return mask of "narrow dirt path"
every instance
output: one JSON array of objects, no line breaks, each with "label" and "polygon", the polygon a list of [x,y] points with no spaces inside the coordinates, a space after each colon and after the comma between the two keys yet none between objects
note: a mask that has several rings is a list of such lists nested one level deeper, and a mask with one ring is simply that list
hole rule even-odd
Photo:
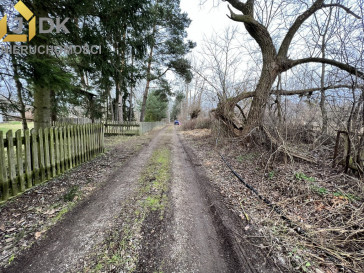
[{"label": "narrow dirt path", "polygon": [[[221,200],[220,193],[216,191],[205,174],[202,166],[195,159],[192,150],[181,141],[175,128],[170,126],[158,132],[148,146],[144,147],[137,155],[125,164],[113,169],[109,181],[78,205],[58,224],[48,232],[45,238],[31,248],[23,256],[17,257],[15,262],[2,272],[24,272],[28,273],[63,272],[191,272],[246,272],[250,273],[264,272],[271,273],[280,272],[258,247],[254,246],[246,237],[240,218],[233,215]],[[103,260],[98,257],[106,252],[112,256]]]},{"label": "narrow dirt path", "polygon": [[227,249],[223,250],[223,240],[216,231],[206,198],[200,189],[195,171],[184,150],[175,132],[173,135],[173,147],[172,158],[173,158],[171,194],[173,215],[168,232],[171,236],[171,240],[169,240],[165,260],[165,266],[166,272],[237,272],[232,253]]},{"label": "narrow dirt path", "polygon": [[137,189],[137,184],[140,174],[153,151],[159,144],[160,135],[164,134],[162,129],[154,138],[148,146],[142,149],[136,157],[132,159],[119,169],[115,170],[110,180],[98,191],[78,206],[62,221],[50,231],[45,239],[41,241],[38,245],[31,248],[25,256],[19,257],[14,265],[4,270],[3,272],[24,272],[31,273],[68,272],[78,263],[93,246],[101,242],[103,238],[104,232],[111,224],[112,219],[119,214],[119,209],[125,199]]},{"label": "narrow dirt path", "polygon": [[281,271],[272,261],[267,258],[265,253],[251,241],[246,233],[241,218],[233,214],[222,200],[221,195],[212,185],[201,164],[196,160],[193,150],[184,143],[174,130],[172,141],[173,146],[172,159],[171,205],[169,221],[166,225],[166,236],[163,250],[164,256],[161,265],[162,272],[235,272],[256,273],[261,272],[272,273]]}]

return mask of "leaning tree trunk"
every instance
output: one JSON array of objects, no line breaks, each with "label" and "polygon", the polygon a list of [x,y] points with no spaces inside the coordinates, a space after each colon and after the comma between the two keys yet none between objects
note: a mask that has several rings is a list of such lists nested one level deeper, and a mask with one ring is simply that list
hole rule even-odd
[{"label": "leaning tree trunk", "polygon": [[275,61],[264,61],[263,67],[259,82],[256,88],[255,93],[249,113],[242,134],[245,136],[249,134],[254,128],[260,127],[262,126],[267,103],[268,102],[273,85],[278,75],[278,71],[275,67]]}]

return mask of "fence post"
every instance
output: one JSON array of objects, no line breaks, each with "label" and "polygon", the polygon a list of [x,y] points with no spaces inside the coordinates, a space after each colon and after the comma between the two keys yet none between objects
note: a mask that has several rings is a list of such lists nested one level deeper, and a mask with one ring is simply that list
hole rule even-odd
[{"label": "fence post", "polygon": [[7,133],[8,149],[7,147],[8,162],[9,176],[9,180],[11,184],[12,194],[12,196],[16,196],[18,193],[18,188],[16,178],[15,158],[14,151],[14,143],[12,130],[9,130]]},{"label": "fence post", "polygon": [[71,128],[72,137],[72,141],[73,145],[72,143],[74,153],[73,154],[73,166],[77,166],[78,164],[77,154],[78,152],[77,143],[76,130],[76,126],[73,125]]},{"label": "fence post", "polygon": [[50,155],[49,150],[50,152],[49,134],[49,128],[45,128],[47,129],[44,129],[44,138],[45,156],[45,168],[48,180],[51,179],[51,170]]},{"label": "fence post", "polygon": [[64,165],[64,148],[63,133],[63,129],[61,126],[59,129],[59,138],[60,154],[60,162],[61,172],[62,174],[65,170]]},{"label": "fence post", "polygon": [[65,168],[66,170],[70,169],[69,158],[70,148],[68,142],[69,144],[68,133],[68,126],[65,126],[64,129],[64,143],[65,159]]},{"label": "fence post", "polygon": [[75,125],[76,138],[77,146],[77,163],[78,165],[82,163],[81,158],[81,143],[80,130],[79,125]]},{"label": "fence post", "polygon": [[95,124],[93,124],[90,126],[91,130],[90,128],[91,132],[90,130],[91,147],[91,156],[93,159],[95,155],[94,148],[95,148],[94,145],[94,134]]},{"label": "fence post", "polygon": [[67,171],[68,169],[68,164],[67,157],[68,151],[67,142],[68,144],[67,135],[67,128],[65,124],[64,127],[62,129],[63,146],[63,163],[64,167],[63,172]]},{"label": "fence post", "polygon": [[101,152],[105,152],[105,147],[104,138],[105,140],[104,135],[104,128],[103,124],[100,124],[101,138]]},{"label": "fence post", "polygon": [[57,128],[54,129],[55,138],[55,142],[56,158],[55,164],[56,166],[56,173],[57,175],[61,174],[60,156],[60,151],[59,134],[59,129]]},{"label": "fence post", "polygon": [[89,160],[88,148],[89,144],[88,133],[88,125],[86,124],[87,125],[83,125],[84,137],[84,146],[85,158],[85,162]]},{"label": "fence post", "polygon": [[83,125],[79,125],[80,127],[80,135],[81,143],[80,141],[81,147],[81,163],[84,163],[85,161],[84,145],[85,144],[84,141],[84,134]]},{"label": "fence post", "polygon": [[32,129],[31,133],[32,137],[32,163],[34,175],[34,184],[37,185],[38,185],[40,181],[39,176],[39,170],[38,153],[37,132],[35,129]]},{"label": "fence post", "polygon": [[50,131],[50,157],[52,173],[52,177],[55,177],[57,175],[56,170],[56,153],[55,148],[54,135],[54,128],[50,128],[49,133]]},{"label": "fence post", "polygon": [[25,131],[24,129],[25,147],[25,166],[26,174],[27,188],[31,188],[33,185],[32,171],[31,164],[31,150],[30,133],[29,129],[26,129]]},{"label": "fence post", "polygon": [[18,169],[17,167],[18,173],[18,178],[20,187],[20,191],[23,192],[25,191],[24,172],[23,161],[23,155],[22,150],[23,152],[22,145],[23,147],[22,138],[22,130],[18,130],[17,132],[16,130],[16,151],[17,163]]},{"label": "fence post", "polygon": [[71,126],[67,126],[68,143],[69,150],[68,148],[69,154],[68,153],[69,159],[68,157],[69,164],[69,168],[72,169],[73,167],[73,162],[72,157],[74,153],[73,148],[71,136]]},{"label": "fence post", "polygon": [[75,150],[76,165],[79,165],[80,163],[80,148],[79,133],[79,129],[78,125],[75,125],[74,128],[74,132],[75,146],[76,152]]},{"label": "fence post", "polygon": [[38,155],[39,153],[39,163],[41,178],[41,182],[43,182],[46,180],[45,175],[45,168],[44,151],[44,142],[43,133],[43,129],[39,129],[39,133],[38,131],[39,137],[39,150]]},{"label": "fence post", "polygon": [[2,191],[2,195],[1,199],[4,201],[6,201],[9,197],[9,186],[7,176],[7,169],[5,163],[5,156],[4,151],[5,153],[4,142],[3,133],[4,132],[0,131],[0,186]]}]

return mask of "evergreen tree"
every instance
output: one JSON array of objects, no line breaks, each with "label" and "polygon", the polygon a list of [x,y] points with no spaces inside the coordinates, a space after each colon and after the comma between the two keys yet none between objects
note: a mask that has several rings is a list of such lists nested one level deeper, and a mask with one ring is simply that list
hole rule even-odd
[{"label": "evergreen tree", "polygon": [[165,98],[164,95],[157,91],[152,91],[148,97],[146,111],[145,121],[147,122],[151,122],[160,121],[165,118],[167,117],[168,103],[168,99]]},{"label": "evergreen tree", "polygon": [[151,82],[163,78],[168,71],[172,71],[181,76],[188,82],[192,80],[192,75],[190,71],[190,63],[183,57],[196,45],[189,40],[186,44],[184,40],[187,36],[186,29],[190,24],[190,20],[187,14],[181,12],[179,0],[154,0],[151,8],[152,22],[149,29],[150,33],[148,36],[149,43],[146,73],[146,83],[141,110],[141,121],[144,120],[146,105]]}]

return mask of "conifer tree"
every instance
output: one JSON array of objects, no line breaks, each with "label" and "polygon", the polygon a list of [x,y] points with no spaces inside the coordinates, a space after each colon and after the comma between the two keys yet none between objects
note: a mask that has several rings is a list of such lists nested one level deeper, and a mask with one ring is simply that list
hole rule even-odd
[{"label": "conifer tree", "polygon": [[140,120],[144,121],[147,100],[151,82],[160,79],[165,76],[168,71],[172,71],[181,76],[188,82],[192,79],[190,68],[190,64],[184,57],[195,45],[190,41],[186,42],[183,40],[187,37],[186,28],[191,24],[187,14],[181,12],[179,0],[154,0],[151,9],[152,23],[149,27],[149,33],[148,38],[149,42],[147,62],[146,73],[146,84],[142,103]]}]

